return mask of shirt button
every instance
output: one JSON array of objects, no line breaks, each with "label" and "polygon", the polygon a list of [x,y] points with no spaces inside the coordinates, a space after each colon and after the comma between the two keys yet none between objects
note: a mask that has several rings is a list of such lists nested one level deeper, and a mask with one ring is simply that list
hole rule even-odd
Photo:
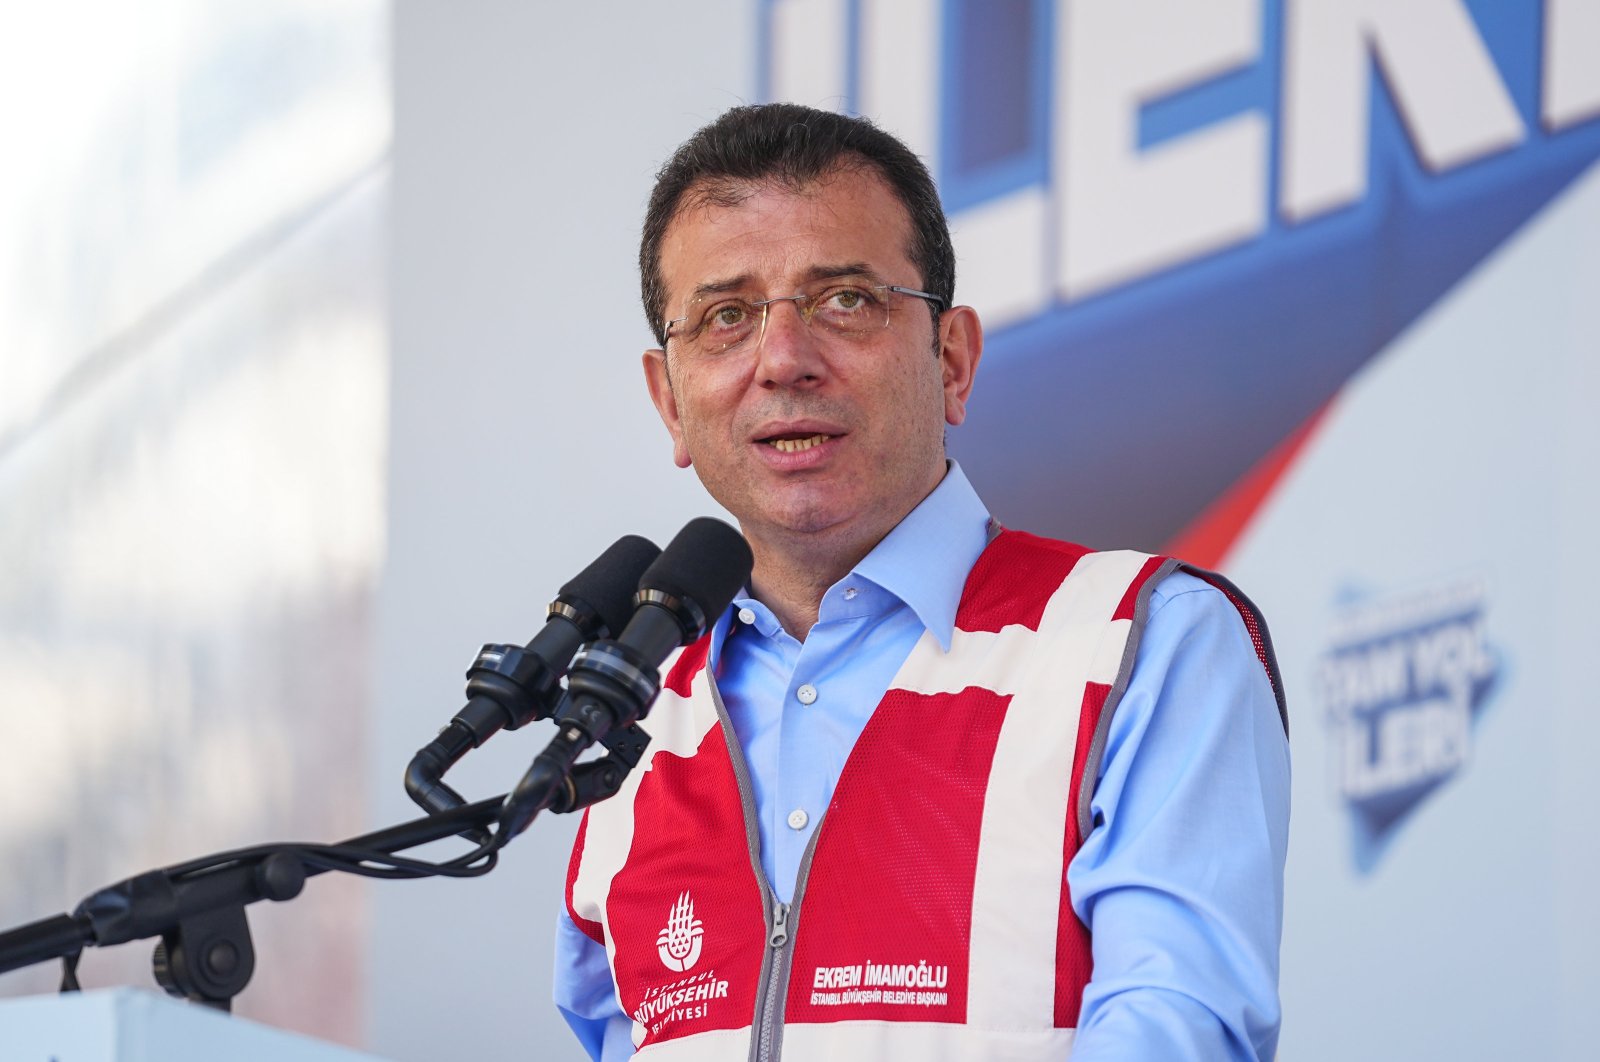
[{"label": "shirt button", "polygon": [[790,812],[787,818],[787,822],[790,827],[795,830],[801,830],[806,826],[809,820],[807,813],[802,809],[797,808]]},{"label": "shirt button", "polygon": [[847,600],[852,600],[858,596],[859,590],[855,587],[847,587],[843,593],[843,597]]},{"label": "shirt button", "polygon": [[746,607],[739,610],[737,614],[739,621],[748,625],[754,623],[756,618],[755,614],[752,609]]},{"label": "shirt button", "polygon": [[809,705],[815,702],[818,696],[816,688],[809,684],[802,684],[796,691],[796,697],[802,704]]}]

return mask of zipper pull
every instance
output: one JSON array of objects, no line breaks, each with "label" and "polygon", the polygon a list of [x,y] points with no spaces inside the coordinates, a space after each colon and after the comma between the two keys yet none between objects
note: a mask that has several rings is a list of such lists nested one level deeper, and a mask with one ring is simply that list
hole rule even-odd
[{"label": "zipper pull", "polygon": [[775,906],[769,944],[773,948],[780,948],[786,943],[788,935],[787,928],[787,921],[789,910],[789,904],[779,903]]}]

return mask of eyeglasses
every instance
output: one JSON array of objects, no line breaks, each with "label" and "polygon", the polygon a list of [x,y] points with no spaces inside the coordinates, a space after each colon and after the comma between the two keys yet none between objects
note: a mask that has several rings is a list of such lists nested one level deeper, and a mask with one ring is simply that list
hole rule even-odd
[{"label": "eyeglasses", "polygon": [[902,295],[930,301],[942,309],[946,300],[937,295],[896,285],[872,285],[858,278],[832,279],[799,294],[754,300],[714,292],[688,301],[683,316],[664,322],[668,341],[677,344],[681,353],[699,357],[724,353],[763,335],[769,307],[776,302],[793,301],[803,323],[815,330],[850,341],[859,341],[889,326],[892,295]]}]

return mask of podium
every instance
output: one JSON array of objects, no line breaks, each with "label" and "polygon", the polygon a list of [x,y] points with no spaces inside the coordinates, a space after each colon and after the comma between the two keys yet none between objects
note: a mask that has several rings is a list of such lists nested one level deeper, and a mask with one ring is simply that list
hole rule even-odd
[{"label": "podium", "polygon": [[305,1062],[383,1062],[373,1056],[140,989],[120,988],[0,1001],[0,1055],[8,1062]]}]

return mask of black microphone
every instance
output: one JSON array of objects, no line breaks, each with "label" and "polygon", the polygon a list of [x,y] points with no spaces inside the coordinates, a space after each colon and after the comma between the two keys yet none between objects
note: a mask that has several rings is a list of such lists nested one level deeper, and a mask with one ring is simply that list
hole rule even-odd
[{"label": "black microphone", "polygon": [[634,607],[633,594],[641,576],[662,551],[646,538],[631,535],[622,537],[563,587],[550,605],[545,626],[524,646],[490,644],[483,646],[467,676],[468,702],[438,736],[416,754],[406,769],[405,786],[412,799],[432,815],[464,804],[465,800],[440,779],[471,748],[479,747],[500,729],[515,730],[529,722],[548,717],[561,699],[560,680],[581,645],[620,632],[629,621]]},{"label": "black microphone", "polygon": [[[660,690],[659,666],[673,649],[697,641],[748,580],[754,562],[749,546],[735,528],[712,518],[697,518],[683,528],[640,579],[634,614],[617,639],[596,641],[578,653],[569,672],[567,695],[557,713],[558,732],[505,802],[499,819],[502,844],[523,831],[541,809],[570,810],[577,799],[569,779],[576,760],[589,746],[631,726],[645,716]],[[611,772],[618,787],[626,769]]]}]

